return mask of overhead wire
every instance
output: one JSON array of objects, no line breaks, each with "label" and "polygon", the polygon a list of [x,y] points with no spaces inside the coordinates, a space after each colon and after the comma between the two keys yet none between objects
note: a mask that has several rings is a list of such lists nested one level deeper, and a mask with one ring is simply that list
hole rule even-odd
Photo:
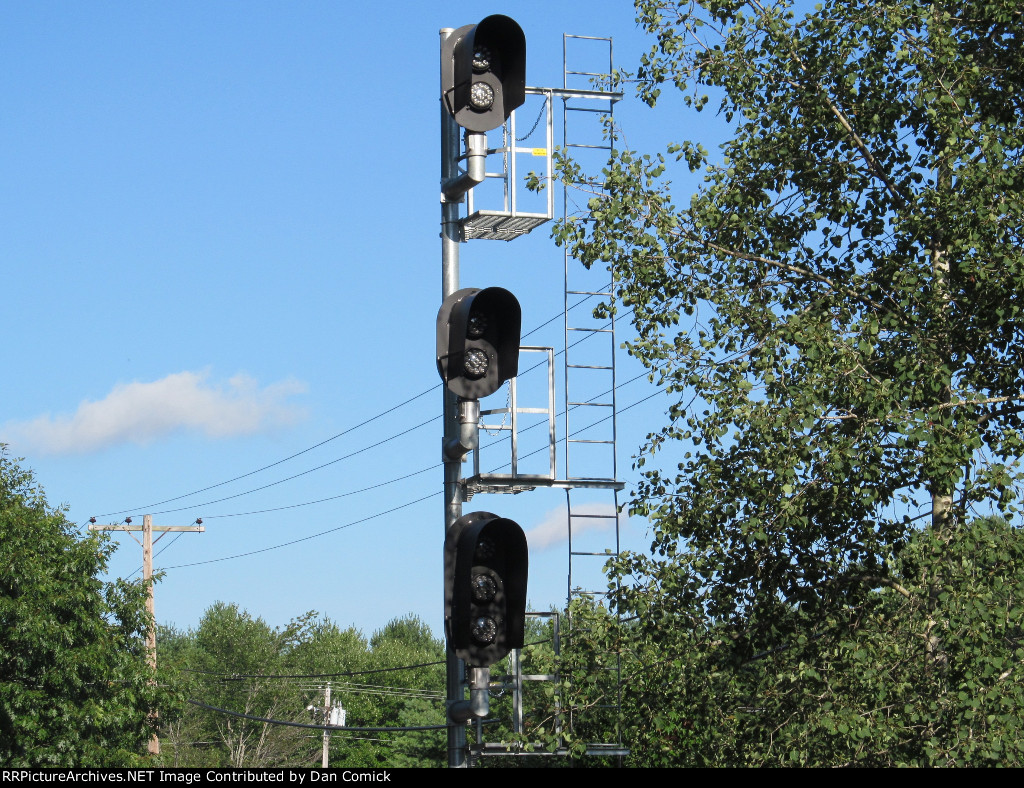
[{"label": "overhead wire", "polygon": [[[322,536],[419,503],[432,497],[435,493],[431,493],[426,496],[391,509],[347,524],[300,539],[250,552],[205,561],[159,568],[162,570],[180,568],[233,559],[264,552]],[[276,511],[299,507],[350,496],[404,480],[437,468],[439,464],[433,464],[417,471],[374,485],[327,498],[254,512],[207,516],[207,519],[238,516]],[[652,399],[663,392],[659,390],[646,397],[581,428],[578,432],[583,432],[608,420],[617,415]],[[591,400],[605,396],[614,390],[618,390],[646,376],[646,371],[604,392],[593,396]],[[548,446],[543,446],[536,450],[520,456],[522,460],[546,450]],[[499,439],[479,448],[487,449],[500,443],[505,439]],[[154,559],[182,535],[178,534],[170,543],[155,554]],[[519,435],[543,424],[539,422],[521,430]],[[129,579],[142,570],[140,566],[127,578]],[[559,411],[556,416],[564,415],[565,411]],[[498,467],[489,472],[496,472]]]},{"label": "overhead wire", "polygon": [[[163,570],[170,569],[183,568],[235,559],[249,556],[288,546],[339,531],[420,503],[433,497],[437,492],[432,492],[427,495],[385,511],[381,512],[311,535],[287,542],[247,552],[205,561],[162,567]],[[404,480],[437,468],[437,463],[420,470],[373,485],[322,499],[278,507],[274,507],[253,512],[218,515],[212,515],[207,517],[227,517],[263,513],[301,507],[354,495]],[[409,429],[391,436],[383,441],[362,448],[342,457],[303,472],[249,491],[195,506],[207,505],[235,498],[277,485],[286,481],[305,475],[361,453],[375,446],[400,437],[435,421],[439,417],[434,417]],[[610,390],[594,396],[591,400],[599,398],[634,382],[647,375],[646,371],[625,382],[615,386]],[[624,408],[618,409],[618,413],[624,412],[657,396],[660,390],[647,397]],[[611,419],[616,414],[611,414],[580,429],[579,433]],[[561,355],[567,350],[590,338],[594,335],[589,333],[555,355]],[[542,361],[521,373],[526,375],[546,362]],[[524,459],[547,449],[546,446],[522,456]],[[561,316],[559,314],[534,329],[530,333],[539,329]],[[195,508],[190,506],[155,513],[159,514]],[[177,541],[177,537],[157,553],[157,556]],[[504,439],[500,439],[480,448],[486,449],[499,443]],[[589,295],[576,303],[572,309],[594,296]],[[534,427],[539,426],[540,422],[525,428],[520,432],[525,432]],[[405,403],[413,401],[421,395],[416,396]],[[565,411],[560,411],[557,416],[564,415]],[[132,576],[140,570],[136,569]],[[572,409],[579,406],[571,406]]]},{"label": "overhead wire", "polygon": [[[99,517],[114,516],[144,509],[149,509],[179,500],[238,481],[282,464],[303,455],[373,422],[417,400],[436,389],[435,385],[398,404],[307,448],[274,462],[224,481],[163,500],[141,506],[100,514]],[[150,514],[164,514],[187,510],[228,500],[265,489],[309,473],[316,471],[422,427],[435,420],[436,417],[382,441],[378,441],[358,451],[295,475],[245,492],[219,499],[189,506],[152,512]],[[526,338],[593,298],[597,294],[588,294],[562,312],[558,313],[521,336]],[[585,337],[569,346],[570,348],[589,337]],[[535,365],[522,374],[528,373],[540,365]],[[565,351],[559,351],[558,356]]]},{"label": "overhead wire", "polygon": [[144,505],[98,515],[103,517],[119,515],[138,510],[156,507],[214,489],[248,477],[289,461],[303,455],[371,423],[382,417],[399,409],[413,402],[435,390],[437,386],[432,386],[426,390],[400,403],[332,436],[289,456],[251,471],[221,482],[170,498]]},{"label": "overhead wire", "polygon": [[[287,478],[247,491],[223,498],[198,504],[155,512],[152,514],[164,514],[194,509],[200,506],[210,505],[264,490],[282,483],[316,471],[328,466],[349,458],[377,446],[402,436],[433,422],[438,417],[433,417],[426,421],[409,429],[391,436],[383,440],[370,445],[349,454]],[[437,465],[433,464],[417,471],[383,482],[356,490],[316,500],[253,511],[228,514],[214,515],[207,515],[207,519],[250,515],[267,513],[286,510],[292,508],[297,508],[347,497],[401,481],[426,472],[437,467]],[[575,342],[569,345],[563,350],[555,354],[556,357],[563,354],[567,350],[592,337],[594,334],[588,334]],[[542,328],[562,315],[560,314],[555,316],[526,334],[524,337],[529,335]],[[541,366],[546,362],[542,361],[524,371],[521,375],[526,375]],[[181,537],[179,533],[173,540],[162,548],[154,557],[159,555]],[[638,379],[647,373],[642,374],[614,388],[619,388]],[[586,298],[582,299],[575,304],[570,309],[574,308],[594,296],[589,294]],[[264,467],[265,469],[291,458],[285,458],[287,459]],[[596,396],[603,396],[616,389],[613,389]],[[409,403],[421,395],[417,395],[417,397],[407,400],[405,404]],[[250,473],[236,478],[236,480],[252,474]],[[556,415],[558,416],[565,415],[563,410]],[[533,427],[528,427],[521,430],[524,432]],[[292,458],[297,456],[305,452],[301,452],[292,456]],[[325,441],[317,446],[321,445],[329,441]],[[496,444],[493,441],[489,446]]]},{"label": "overhead wire", "polygon": [[[396,687],[383,685],[359,684],[330,681],[332,692],[340,701],[341,696],[372,695],[387,697],[444,701],[444,693],[436,689]],[[309,693],[323,691],[326,687],[326,683],[295,680],[289,680],[283,684],[293,689]],[[260,680],[252,679],[247,683],[241,682],[233,688],[252,691],[258,691],[262,687]]]},{"label": "overhead wire", "polygon": [[[443,491],[442,487],[424,496],[384,511],[367,516],[336,527],[297,539],[263,548],[229,556],[170,566],[160,568],[166,570],[191,567],[241,558],[289,546],[342,530],[412,506],[430,499]],[[619,413],[624,412],[664,392],[658,390],[650,395],[624,408],[618,409]],[[580,433],[612,418],[612,414],[581,428]],[[643,377],[647,373],[643,373],[616,387],[621,388]],[[546,445],[534,451],[523,455],[523,459],[548,449]],[[601,394],[595,396],[605,396]]]},{"label": "overhead wire", "polygon": [[[187,567],[239,558],[284,547],[344,529],[392,512],[409,507],[433,497],[437,492],[406,503],[392,509],[363,518],[329,530],[288,542],[254,551],[198,562],[164,567],[160,569],[171,569]],[[322,500],[329,500],[355,494],[409,478],[439,467],[435,464],[416,472],[365,488],[360,489]],[[659,390],[646,397],[623,408],[617,410],[616,414],[610,414],[582,428],[577,432],[583,432],[608,420],[619,413],[625,412],[636,406],[649,400],[663,392]],[[645,371],[608,391],[595,395],[592,400],[606,395],[612,391],[617,390],[638,380],[647,375]],[[546,450],[549,447],[543,446],[534,451],[521,456],[524,459]],[[320,502],[314,501],[279,508],[281,509],[294,508]],[[480,448],[485,449],[500,443],[500,439]],[[520,434],[540,425],[539,422],[522,430]],[[238,515],[215,515],[211,517],[225,517]],[[564,410],[555,415],[564,415]],[[266,511],[275,511],[275,509],[263,510]],[[140,570],[136,569],[132,576]],[[496,472],[496,468],[490,472]]]},{"label": "overhead wire", "polygon": [[[423,726],[367,727],[321,725],[280,720],[249,715],[187,698],[188,703],[209,710],[264,723],[329,731],[368,732],[403,732],[437,730],[446,729],[449,725]],[[207,671],[191,670],[187,672],[224,677],[222,681],[242,680],[248,678],[271,679],[293,679],[328,678],[398,671],[445,664],[445,659],[405,666],[330,674],[229,674]],[[349,687],[343,683],[335,688],[340,692],[357,694],[364,693],[404,697],[413,697],[441,701],[445,699],[442,693],[424,689],[387,687],[358,684]],[[547,638],[523,645],[524,649],[550,642],[552,638]],[[311,685],[303,689],[320,689],[320,685]],[[483,720],[486,725],[496,720]]]},{"label": "overhead wire", "polygon": [[[437,660],[402,666],[332,673],[306,674],[248,674],[192,669],[186,669],[184,672],[210,676],[221,677],[223,681],[238,680],[250,678],[269,679],[305,679],[316,678],[331,679],[393,672],[442,665],[446,664],[446,660]],[[553,638],[547,637],[523,645],[524,649],[552,642]]]},{"label": "overhead wire", "polygon": [[432,416],[432,417],[414,426],[381,440],[372,443],[343,456],[285,478],[261,486],[256,488],[214,500],[182,507],[153,512],[151,514],[164,514],[190,510],[226,501],[265,490],[325,468],[380,446],[439,420],[441,416]]},{"label": "overhead wire", "polygon": [[373,490],[408,479],[435,469],[439,466],[435,463],[419,470],[410,472],[401,476],[390,479],[383,482],[320,499],[259,510],[222,514],[208,515],[205,519],[213,519],[244,516],[281,511],[327,502]]},{"label": "overhead wire", "polygon": [[[359,489],[317,500],[254,511],[215,515],[207,515],[204,519],[214,519],[267,513],[312,505],[355,495],[411,478],[436,468],[437,464],[373,485]],[[178,532],[172,540],[158,550],[153,556],[154,560],[175,543],[183,534]],[[126,579],[130,580],[143,569],[140,565]],[[161,569],[174,568],[178,567],[161,567]]]},{"label": "overhead wire", "polygon": [[218,676],[224,681],[238,680],[250,678],[271,679],[299,679],[322,678],[340,678],[394,672],[446,664],[445,660],[417,663],[410,665],[384,668],[321,674],[244,674],[193,669],[187,669],[185,672],[211,676]]},{"label": "overhead wire", "polygon": [[375,732],[401,732],[424,731],[445,730],[452,725],[445,724],[426,726],[372,727],[337,726],[279,720],[242,713],[204,703],[191,699],[186,699],[188,703],[198,707],[254,721],[270,724],[328,731]]},{"label": "overhead wire", "polygon": [[[366,684],[351,682],[330,682],[333,692],[357,694],[382,694],[407,697],[424,697],[431,698],[436,697],[440,698],[444,695],[436,689],[410,687],[399,687],[386,685]],[[321,682],[303,682],[295,681],[293,686],[311,690],[316,690],[326,686]]]},{"label": "overhead wire", "polygon": [[[419,470],[379,483],[337,495],[311,501],[254,511],[229,514],[204,515],[204,518],[209,519],[267,513],[306,506],[347,497],[401,481],[437,468],[436,463]],[[209,505],[263,490],[281,483],[318,470],[404,435],[434,422],[440,417],[436,416],[414,427],[340,458],[279,481],[248,491],[213,501],[161,512],[156,512],[152,514],[162,514],[193,509],[202,506]],[[544,364],[543,360],[524,371],[522,375],[528,374]],[[594,335],[588,334],[572,344],[570,348]],[[645,372],[616,388],[632,382],[647,374]],[[612,389],[596,396],[602,396],[611,393]],[[524,433],[536,425],[522,429]],[[564,415],[564,411],[559,411],[556,416]],[[555,356],[563,354],[565,350],[557,352]]]},{"label": "overhead wire", "polygon": [[[267,513],[318,504],[370,491],[388,485],[396,483],[440,467],[438,462],[417,470],[379,483],[336,495],[309,501],[247,512],[241,512],[226,514],[203,515],[205,519],[214,519]],[[647,375],[647,371],[615,387],[592,397],[590,401],[606,395]],[[280,481],[286,481],[301,475],[312,472],[333,463],[352,456],[373,447],[366,447],[362,449],[326,464]],[[381,443],[389,441],[435,421],[438,417],[433,418],[404,432],[392,436]],[[230,498],[225,498],[219,500],[168,511],[180,511],[220,502]],[[523,372],[524,376],[546,362],[542,361]],[[520,434],[540,425],[539,423],[522,429]],[[496,444],[500,441],[494,441],[481,448],[488,448]],[[267,485],[248,492],[255,492],[274,485]],[[593,335],[588,335],[569,347],[589,338]],[[559,411],[555,417],[563,416],[566,411]],[[230,497],[239,497],[249,493],[241,493]],[[158,514],[167,513],[166,511],[154,513]],[[565,351],[560,351],[558,355]]]},{"label": "overhead wire", "polygon": [[396,512],[427,500],[436,496],[441,490],[435,490],[427,495],[384,511],[373,514],[327,530],[279,544],[234,555],[166,567],[161,568],[165,570],[182,568],[220,562],[249,556],[293,545],[335,532]]}]

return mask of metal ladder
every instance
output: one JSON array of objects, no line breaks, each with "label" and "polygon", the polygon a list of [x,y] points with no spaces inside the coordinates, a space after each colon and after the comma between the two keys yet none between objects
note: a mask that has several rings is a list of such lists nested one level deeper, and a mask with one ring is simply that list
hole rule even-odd
[{"label": "metal ladder", "polygon": [[[614,316],[596,319],[592,314],[597,303],[615,304],[609,269],[585,269],[566,249],[564,255],[565,303],[564,388],[565,406],[565,480],[582,484],[566,488],[568,535],[568,603],[584,598],[599,605],[609,594],[603,568],[608,559],[620,553],[620,534],[618,489],[586,487],[587,482],[617,480],[616,411],[616,333]],[[583,165],[583,172],[598,173],[605,165],[614,147],[614,94],[595,94],[584,98],[568,97],[563,98],[563,150]],[[612,39],[563,34],[563,89],[594,88],[593,81],[609,76],[613,69]],[[621,660],[618,654],[611,654],[606,665],[606,702],[598,706],[617,716],[621,701]],[[575,203],[577,193],[598,197],[605,184],[588,180],[563,187],[563,219],[586,207]],[[616,718],[614,743],[589,745],[588,751],[622,755],[621,733]],[[585,67],[571,70],[569,62],[584,59]],[[572,638],[573,623],[570,617],[568,630]],[[570,726],[585,721],[569,720]]]},{"label": "metal ladder", "polygon": [[[548,347],[521,347],[521,351],[546,352],[549,375],[547,407],[520,407],[515,378],[510,383],[508,405],[481,412],[481,416],[502,416],[501,424],[479,424],[480,428],[510,434],[509,474],[482,468],[479,450],[473,452],[472,476],[463,481],[467,500],[477,493],[518,493],[546,486],[566,489],[569,551],[568,602],[583,598],[599,602],[607,595],[603,564],[619,551],[618,490],[616,448],[616,340],[614,319],[593,319],[592,310],[599,302],[612,303],[611,276],[609,270],[587,270],[565,252],[564,263],[564,478],[557,479],[554,352]],[[589,172],[600,172],[607,162],[614,140],[602,138],[602,118],[612,118],[612,108],[622,95],[594,88],[591,81],[612,73],[612,39],[563,34],[563,88],[526,88],[527,96],[541,96],[545,106],[524,139],[516,135],[516,112],[503,130],[503,145],[489,152],[501,156],[503,170],[486,175],[500,185],[501,208],[477,209],[484,201],[469,191],[467,217],[461,221],[463,238],[508,241],[526,233],[553,217],[553,189],[547,190],[545,210],[523,211],[517,197],[514,159],[518,155],[546,155],[546,173],[552,173],[553,99],[562,99],[563,148]],[[621,699],[621,660],[613,653],[604,662],[602,681],[608,701],[590,711],[614,716],[614,742],[593,743],[588,736],[587,755],[625,756],[617,720]],[[512,693],[513,733],[526,734],[524,699],[528,687],[561,682],[558,674],[524,672],[521,652],[510,654],[509,675],[501,685]],[[517,440],[521,414],[547,422],[550,440],[547,467],[524,473],[519,464]],[[474,756],[571,754],[564,742],[551,754],[537,746],[530,751],[509,743],[485,741],[483,726],[476,724]],[[575,732],[608,729],[606,722],[578,718],[565,709],[558,689],[552,694],[554,731],[558,737],[569,727]],[[556,663],[563,641],[572,636],[571,618],[565,628],[558,613],[533,613],[540,618],[550,618]],[[596,51],[599,63],[593,68],[569,70],[570,51],[578,44],[590,48],[591,63]],[[578,189],[600,189],[603,185],[584,181],[563,188],[563,217],[568,217]],[[538,130],[546,114],[543,132],[546,148],[520,144]]]}]

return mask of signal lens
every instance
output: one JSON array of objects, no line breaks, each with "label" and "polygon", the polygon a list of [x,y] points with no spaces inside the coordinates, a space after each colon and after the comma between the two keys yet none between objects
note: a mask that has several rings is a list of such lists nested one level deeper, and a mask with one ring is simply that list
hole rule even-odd
[{"label": "signal lens", "polygon": [[493,577],[487,574],[477,574],[473,576],[471,583],[471,589],[472,595],[475,601],[482,603],[490,602],[495,598],[498,589],[497,584]]},{"label": "signal lens", "polygon": [[472,61],[472,67],[475,72],[480,73],[488,71],[491,67],[492,54],[488,47],[481,45],[477,45],[474,50]]},{"label": "signal lens", "polygon": [[470,314],[467,324],[467,336],[472,339],[477,339],[483,336],[489,323],[487,317],[483,312],[475,311]]},{"label": "signal lens", "polygon": [[486,83],[482,82],[474,82],[470,90],[469,100],[472,107],[479,111],[484,111],[490,109],[494,101],[494,91],[492,87]]},{"label": "signal lens", "polygon": [[493,642],[497,634],[497,625],[493,618],[482,616],[475,619],[472,624],[471,631],[473,638],[482,644],[488,644]]},{"label": "signal lens", "polygon": [[472,380],[476,380],[484,377],[487,372],[488,366],[488,361],[487,354],[483,351],[477,348],[472,348],[466,351],[464,361],[464,366],[466,377]]}]

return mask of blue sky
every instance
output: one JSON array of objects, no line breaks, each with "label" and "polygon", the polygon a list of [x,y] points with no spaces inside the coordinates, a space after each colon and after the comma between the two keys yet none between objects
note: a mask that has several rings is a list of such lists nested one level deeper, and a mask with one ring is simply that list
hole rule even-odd
[{"label": "blue sky", "polygon": [[[234,602],[277,626],[310,609],[369,634],[395,616],[415,612],[440,634],[442,602],[441,392],[434,361],[434,320],[440,303],[438,30],[477,22],[491,12],[513,15],[527,34],[527,85],[561,86],[563,33],[613,37],[616,65],[633,67],[650,42],[637,31],[629,2],[389,4],[357,11],[339,2],[83,3],[38,1],[0,5],[0,95],[0,220],[5,336],[0,352],[0,437],[37,475],[53,504],[66,503],[71,520],[110,523],[152,512],[157,525],[187,525],[203,517],[206,533],[163,537],[155,564],[167,571],[155,594],[158,621],[190,628],[213,601]],[[462,286],[507,286],[522,303],[524,331],[543,324],[562,310],[562,256],[544,227],[513,243],[476,241],[461,246]],[[478,495],[466,508],[514,518],[531,534],[530,602],[539,609],[565,602],[567,557],[563,538],[565,493],[542,490],[515,496]],[[629,96],[615,111],[630,146],[651,149],[685,136],[713,144],[712,116],[689,116],[671,104],[655,114]],[[620,478],[634,479],[629,457],[663,417],[665,400],[657,397],[622,413],[618,427]],[[123,533],[110,572],[129,577],[141,563],[141,549]],[[620,410],[655,392],[642,379],[619,389]],[[530,343],[563,347],[560,318],[528,338]],[[643,522],[624,525],[625,547],[643,548],[648,542]],[[619,383],[639,375],[637,362],[619,353]],[[497,393],[483,407],[501,407]]]}]

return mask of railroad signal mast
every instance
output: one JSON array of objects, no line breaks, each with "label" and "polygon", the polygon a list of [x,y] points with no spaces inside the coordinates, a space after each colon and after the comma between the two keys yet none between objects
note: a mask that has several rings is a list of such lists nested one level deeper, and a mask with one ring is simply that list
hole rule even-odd
[{"label": "railroad signal mast", "polygon": [[[459,278],[459,244],[471,239],[512,240],[553,218],[553,189],[548,189],[546,211],[522,212],[517,203],[516,154],[546,157],[547,173],[552,173],[553,99],[620,97],[597,91],[525,87],[526,43],[522,28],[508,16],[491,15],[476,24],[440,30],[442,303],[436,321],[437,368],[444,385],[444,602],[447,655],[448,766],[468,766],[466,723],[488,716],[491,666],[512,653],[516,664],[524,641],[528,570],[528,544],[522,528],[512,520],[490,512],[463,513],[463,504],[479,492],[524,492],[538,487],[623,489],[612,475],[593,478],[556,477],[553,348],[521,346],[521,307],[514,294],[500,287],[461,288]],[[549,473],[522,474],[517,464],[517,417],[519,413],[547,414],[549,431]],[[511,415],[511,474],[480,473],[480,417],[493,413]],[[521,350],[547,353],[549,399],[546,408],[518,408],[516,381]],[[529,138],[546,113],[544,148],[517,148],[515,110],[524,104],[527,95],[543,95],[544,106]],[[505,206],[498,210],[475,210],[473,188],[492,177],[504,177]],[[480,399],[495,393],[508,382],[510,406],[481,412]],[[505,158],[504,176],[486,172],[486,158],[496,152]],[[487,131],[503,128],[504,148],[488,149]],[[522,732],[521,674],[516,681],[517,732]],[[474,474],[463,479],[462,463],[472,451]],[[467,216],[460,217],[461,204],[467,204]]]},{"label": "railroad signal mast", "polygon": [[[442,303],[436,324],[438,370],[444,383],[445,587],[448,716],[453,725],[448,730],[448,765],[456,767],[466,766],[466,722],[488,714],[489,666],[522,643],[527,577],[525,534],[515,522],[487,513],[462,514],[462,503],[468,499],[460,477],[463,457],[478,446],[479,398],[494,393],[504,382],[517,374],[522,312],[515,296],[503,288],[459,289],[459,205],[467,192],[486,178],[487,132],[502,125],[516,107],[525,101],[526,38],[515,20],[495,14],[474,25],[441,31],[442,263]],[[460,127],[465,130],[467,171],[459,173]],[[470,701],[465,700],[467,663],[469,667]]]}]

